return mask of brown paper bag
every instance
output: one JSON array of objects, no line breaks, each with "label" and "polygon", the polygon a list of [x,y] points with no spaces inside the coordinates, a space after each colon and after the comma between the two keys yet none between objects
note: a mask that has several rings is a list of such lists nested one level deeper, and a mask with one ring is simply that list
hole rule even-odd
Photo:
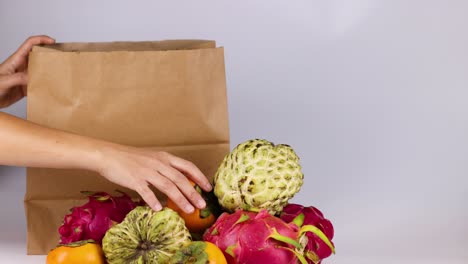
[{"label": "brown paper bag", "polygon": [[[59,44],[34,48],[30,56],[28,96],[28,119],[41,125],[87,136],[134,146],[149,146],[170,152],[193,162],[211,179],[223,157],[229,150],[229,133],[223,48],[216,48],[215,42],[199,40],[174,40],[155,42],[73,43]],[[27,254],[45,254],[59,242],[58,228],[71,207],[82,204],[87,200],[79,191],[106,191],[113,192],[117,189],[127,191],[134,197],[138,197],[136,193],[113,184],[97,174],[87,171],[28,168],[25,207],[27,222]]]}]

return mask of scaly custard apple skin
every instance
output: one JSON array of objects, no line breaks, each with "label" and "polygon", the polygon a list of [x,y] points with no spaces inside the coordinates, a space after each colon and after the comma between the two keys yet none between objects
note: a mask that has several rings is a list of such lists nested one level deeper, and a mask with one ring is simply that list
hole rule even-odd
[{"label": "scaly custard apple skin", "polygon": [[221,206],[229,212],[233,212],[238,209],[257,212],[263,209],[268,210],[270,214],[278,214],[288,202],[300,189],[303,183],[304,176],[299,163],[299,158],[292,148],[288,145],[282,144],[275,145],[267,140],[259,139],[253,139],[240,144],[231,151],[224,159],[218,169],[214,177],[214,192]]},{"label": "scaly custard apple skin", "polygon": [[146,206],[139,206],[127,214],[122,223],[116,225],[109,229],[103,239],[102,244],[104,253],[109,264],[146,264],[167,263],[174,253],[182,247],[188,245],[191,241],[191,237],[189,232],[185,225],[184,220],[174,211],[168,208],[162,210],[157,212]]}]

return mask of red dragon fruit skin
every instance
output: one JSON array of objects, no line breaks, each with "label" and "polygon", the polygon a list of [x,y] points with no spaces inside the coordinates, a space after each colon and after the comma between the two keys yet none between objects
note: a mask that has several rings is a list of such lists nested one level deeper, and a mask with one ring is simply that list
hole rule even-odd
[{"label": "red dragon fruit skin", "polygon": [[127,194],[123,193],[120,197],[115,197],[103,192],[88,194],[88,202],[81,206],[72,208],[71,213],[65,216],[62,224],[59,229],[60,239],[60,243],[66,244],[82,240],[92,239],[99,243],[100,243],[107,230],[116,223],[120,223],[125,217],[127,213],[137,206],[136,205]]},{"label": "red dragon fruit skin", "polygon": [[[285,249],[288,248],[294,251],[294,247],[283,243],[273,239],[269,239],[270,235],[272,235],[272,228],[276,229],[277,233],[294,240],[298,238],[298,228],[294,225],[289,225],[280,219],[271,215],[266,211],[260,211],[252,222],[256,222],[254,223],[244,225],[243,229],[239,237],[239,240],[242,248],[246,248],[239,257],[240,260],[248,260],[249,263],[277,263],[294,264],[297,262],[297,258],[292,251]],[[284,246],[286,248],[277,248],[280,246]]]},{"label": "red dragon fruit skin", "polygon": [[90,209],[81,207],[76,209],[70,214],[65,216],[63,225],[59,229],[60,234],[63,238],[61,242],[64,243],[70,243],[75,241],[79,241],[83,235],[85,231],[86,226],[92,219],[92,214]]},{"label": "red dragon fruit skin", "polygon": [[285,238],[287,241],[295,243],[299,245],[297,241],[299,234],[297,226],[293,224],[288,224],[276,217],[271,215],[265,209],[257,213],[239,210],[232,214],[224,213],[219,217],[217,221],[204,235],[204,240],[216,244],[224,253],[229,264],[240,263],[246,264],[253,263],[270,263],[293,264],[297,262],[297,258],[293,252],[296,249],[294,245],[277,240]]},{"label": "red dragon fruit skin", "polygon": [[[213,226],[205,232],[203,239],[211,242],[218,246],[223,252],[225,256],[228,263],[237,263],[235,258],[223,251],[233,245],[237,245],[238,239],[238,235],[240,231],[241,227],[240,223],[243,216],[246,216],[251,219],[255,217],[256,213],[239,210],[233,214],[225,213],[221,214]],[[220,234],[231,234],[228,236]]]},{"label": "red dragon fruit skin", "polygon": [[[333,246],[333,242],[331,242],[334,236],[334,229],[332,224],[329,220],[325,218],[322,212],[318,209],[312,206],[307,207],[297,204],[288,204],[283,210],[281,214],[280,218],[286,222],[292,222],[298,215],[303,214],[304,216],[303,225],[311,225],[316,227],[322,231],[330,241]],[[329,257],[333,252],[331,248],[320,238],[315,234],[311,232],[307,232],[306,235],[308,239],[308,242],[305,248],[305,254],[309,256],[308,263],[318,263],[325,258]]]}]

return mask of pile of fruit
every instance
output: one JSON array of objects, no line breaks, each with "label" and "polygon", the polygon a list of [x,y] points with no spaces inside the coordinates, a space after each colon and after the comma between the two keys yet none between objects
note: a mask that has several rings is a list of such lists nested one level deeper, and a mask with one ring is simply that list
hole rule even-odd
[{"label": "pile of fruit", "polygon": [[142,204],[135,203],[125,193],[118,197],[103,193],[88,194],[89,200],[85,205],[73,208],[71,213],[65,216],[63,224],[60,228],[61,243],[48,254],[47,264],[69,263],[112,264],[141,263],[212,263],[239,263],[318,264],[335,251],[333,241],[334,231],[331,222],[315,207],[288,203],[290,199],[300,190],[304,178],[298,157],[290,146],[282,144],[276,145],[266,140],[254,139],[240,144],[227,155],[220,165],[214,179],[214,190],[210,193],[204,193],[198,186],[194,186],[207,201],[207,209],[197,210],[191,214],[184,213],[170,200],[164,209],[157,212]]}]

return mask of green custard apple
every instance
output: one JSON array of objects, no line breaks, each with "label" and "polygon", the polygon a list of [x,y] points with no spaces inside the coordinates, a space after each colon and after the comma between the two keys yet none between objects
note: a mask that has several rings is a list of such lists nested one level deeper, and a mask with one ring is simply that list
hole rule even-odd
[{"label": "green custard apple", "polygon": [[109,264],[146,264],[167,263],[174,253],[182,247],[188,245],[191,241],[191,237],[189,232],[185,225],[184,220],[174,211],[168,208],[162,210],[157,212],[146,206],[140,206],[130,211],[121,223],[114,226],[107,231],[102,242],[103,251]]},{"label": "green custard apple", "polygon": [[268,210],[270,214],[276,214],[281,212],[283,208],[288,202],[300,189],[303,183],[304,176],[299,163],[299,158],[295,152],[289,145],[283,144],[274,145],[273,143],[262,139],[253,139],[240,144],[233,149],[224,159],[220,165],[214,177],[214,192],[217,197],[220,204],[226,211],[233,212],[238,209],[257,212],[263,209]]}]

